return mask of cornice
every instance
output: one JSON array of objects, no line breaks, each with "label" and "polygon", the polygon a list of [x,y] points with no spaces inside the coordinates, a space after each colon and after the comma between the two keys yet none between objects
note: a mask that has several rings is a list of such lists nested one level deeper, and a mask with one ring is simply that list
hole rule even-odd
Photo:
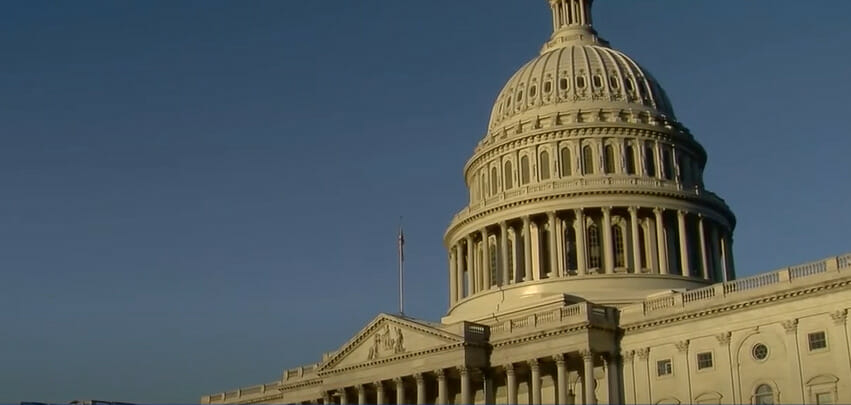
[{"label": "cornice", "polygon": [[678,190],[653,189],[649,187],[639,189],[618,188],[613,187],[608,189],[582,189],[552,193],[538,194],[497,205],[468,214],[458,213],[453,219],[444,235],[444,241],[449,242],[449,236],[455,233],[459,228],[485,217],[513,208],[540,202],[576,197],[594,195],[625,195],[646,196],[667,198],[706,205],[717,211],[719,217],[727,221],[723,224],[732,229],[735,225],[735,218],[728,206],[720,198],[709,192],[698,195]]}]

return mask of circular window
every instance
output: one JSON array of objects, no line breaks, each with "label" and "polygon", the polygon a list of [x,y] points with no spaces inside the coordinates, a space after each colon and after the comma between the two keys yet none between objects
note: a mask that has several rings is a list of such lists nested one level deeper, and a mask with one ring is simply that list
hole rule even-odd
[{"label": "circular window", "polygon": [[759,344],[754,345],[752,349],[752,353],[753,357],[757,360],[763,360],[767,358],[768,354],[768,347],[761,343],[757,343]]}]

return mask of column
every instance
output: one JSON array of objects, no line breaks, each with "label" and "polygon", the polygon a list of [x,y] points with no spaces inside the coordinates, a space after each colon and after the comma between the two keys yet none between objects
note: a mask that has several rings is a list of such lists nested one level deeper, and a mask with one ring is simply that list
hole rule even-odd
[{"label": "column", "polygon": [[460,375],[460,397],[461,395],[460,402],[462,404],[472,404],[471,385],[469,369],[464,366],[458,368]]},{"label": "column", "polygon": [[723,274],[723,279],[726,281],[730,279],[729,274],[729,267],[728,256],[729,246],[727,242],[727,235],[722,233],[721,237],[719,242],[721,247],[721,267]]},{"label": "column", "polygon": [[333,404],[334,403],[330,393],[326,391],[322,393],[322,403],[325,405]]},{"label": "column", "polygon": [[639,228],[637,212],[637,207],[629,207],[628,210],[630,214],[631,236],[632,243],[633,265],[633,273],[641,273],[642,269],[641,260],[641,249],[644,249],[645,247],[640,246]]},{"label": "column", "polygon": [[659,260],[659,268],[660,274],[669,274],[668,268],[667,247],[664,231],[663,210],[660,208],[655,208],[654,212],[656,219],[656,230],[657,248]]},{"label": "column", "polygon": [[517,388],[517,384],[514,363],[510,363],[505,366],[506,374],[507,396],[507,404],[518,404]]},{"label": "column", "polygon": [[416,384],[416,389],[417,405],[422,405],[426,404],[426,393],[425,380],[423,374],[418,373],[414,375]]},{"label": "column", "polygon": [[450,285],[449,302],[450,306],[454,304],[457,300],[457,278],[456,274],[457,270],[455,257],[456,255],[454,248],[450,249],[449,260],[449,277]]},{"label": "column", "polygon": [[532,405],[541,405],[541,386],[540,371],[540,367],[539,363],[537,359],[533,359],[528,361],[529,366],[531,371],[531,382],[530,384],[532,392]]},{"label": "column", "polygon": [[558,249],[556,243],[556,216],[554,211],[552,211],[547,213],[548,227],[548,240],[547,242],[549,246],[548,253],[549,257],[540,259],[544,260],[548,260],[549,264],[550,272],[549,278],[559,277],[557,251]]},{"label": "column", "polygon": [[531,229],[530,225],[531,221],[529,216],[524,216],[522,220],[523,220],[523,231],[524,253],[524,281],[532,281],[532,274]]},{"label": "column", "polygon": [[611,218],[610,211],[611,207],[603,207],[601,209],[603,214],[602,223],[603,248],[604,256],[604,266],[606,274],[614,274],[614,262],[613,251],[614,247],[611,229]]},{"label": "column", "polygon": [[709,267],[709,263],[708,256],[706,248],[706,238],[705,233],[704,218],[702,214],[699,214],[698,219],[698,228],[700,249],[701,261],[702,275],[704,279],[709,280],[711,279]]},{"label": "column", "polygon": [[443,405],[448,403],[448,398],[447,381],[444,369],[439,369],[434,371],[437,377],[438,387],[438,391],[437,404]]},{"label": "column", "polygon": [[474,251],[474,247],[473,240],[471,235],[466,235],[466,249],[467,263],[466,268],[467,272],[468,296],[476,293],[477,291],[475,281]]},{"label": "column", "polygon": [[686,212],[682,210],[677,210],[678,220],[678,227],[680,251],[681,264],[682,266],[681,273],[683,277],[690,277],[690,270],[691,266],[689,260],[689,250],[686,221]]},{"label": "column", "polygon": [[553,356],[556,363],[557,369],[557,404],[568,404],[568,396],[566,370],[566,365],[564,353]]},{"label": "column", "polygon": [[482,229],[481,233],[482,241],[482,264],[481,268],[482,272],[482,290],[485,291],[491,289],[491,258],[489,250],[489,241],[488,236],[487,229]]},{"label": "column", "polygon": [[456,279],[457,289],[456,291],[457,295],[456,302],[464,298],[466,294],[464,287],[464,254],[462,248],[460,240],[456,245]]},{"label": "column", "polygon": [[502,279],[500,285],[504,286],[509,284],[510,277],[509,270],[510,266],[508,260],[508,230],[507,223],[503,220],[500,224],[500,255],[501,271]]},{"label": "column", "polygon": [[585,241],[586,237],[585,226],[585,219],[583,209],[575,209],[574,212],[576,219],[574,225],[576,238],[577,254],[577,271],[578,275],[582,276],[586,274],[587,265],[586,262],[586,254],[587,254]]},{"label": "column", "polygon": [[495,390],[493,378],[490,374],[489,370],[485,369],[478,369],[482,377],[482,386],[484,402],[486,404],[495,404]]},{"label": "column", "polygon": [[596,404],[595,392],[595,388],[593,356],[593,352],[586,350],[582,350],[580,353],[583,358],[584,366],[584,388],[585,404]]},{"label": "column", "polygon": [[350,403],[349,402],[347,392],[345,388],[343,388],[339,390],[338,391],[340,398],[340,404],[341,404],[345,405]]},{"label": "column", "polygon": [[385,399],[385,391],[382,382],[378,381],[380,382],[375,382],[374,385],[376,389],[376,405],[381,405],[385,404],[386,400]]},{"label": "column", "polygon": [[728,281],[726,274],[723,273],[722,268],[720,264],[720,249],[719,251],[720,240],[716,224],[710,224],[710,238],[709,236],[710,251],[712,259],[712,269],[714,274],[718,275],[719,279],[715,280],[724,282]]},{"label": "column", "polygon": [[[792,319],[781,322],[787,335],[785,340],[790,366],[787,370],[789,379],[792,383],[789,388],[794,387],[800,389],[789,389],[786,393],[784,402],[793,403],[805,403],[804,385],[801,373],[801,361],[800,346],[797,339],[798,325],[798,319]],[[744,392],[742,396],[744,400]]]},{"label": "column", "polygon": [[404,382],[401,377],[396,377],[398,378],[394,378],[396,394],[396,404],[406,404],[405,397]]},{"label": "column", "polygon": [[604,358],[603,357],[607,391],[607,402],[610,404],[624,403],[619,397],[620,391],[618,385],[618,363],[616,354],[610,354]]},{"label": "column", "polygon": [[367,405],[367,396],[366,387],[363,385],[358,385],[356,386],[358,397],[358,404],[361,405]]}]

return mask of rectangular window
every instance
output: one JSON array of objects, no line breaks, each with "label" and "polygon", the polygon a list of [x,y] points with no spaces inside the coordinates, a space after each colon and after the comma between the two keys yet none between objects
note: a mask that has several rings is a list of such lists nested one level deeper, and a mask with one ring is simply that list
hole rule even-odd
[{"label": "rectangular window", "polygon": [[657,361],[657,375],[661,376],[672,375],[672,362],[669,358],[665,360],[661,360]]},{"label": "rectangular window", "polygon": [[713,358],[711,352],[697,353],[697,367],[699,370],[702,369],[713,368]]},{"label": "rectangular window", "polygon": [[819,332],[809,333],[808,338],[809,350],[812,351],[821,349],[825,349],[827,346],[826,340],[826,336],[824,330]]},{"label": "rectangular window", "polygon": [[819,405],[830,405],[834,404],[833,397],[832,393],[817,393],[816,396],[816,404]]}]

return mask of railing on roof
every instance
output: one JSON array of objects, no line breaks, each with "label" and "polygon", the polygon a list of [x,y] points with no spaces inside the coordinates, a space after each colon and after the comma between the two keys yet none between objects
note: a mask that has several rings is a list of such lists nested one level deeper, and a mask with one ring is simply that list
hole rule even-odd
[{"label": "railing on roof", "polygon": [[648,298],[643,301],[642,305],[644,314],[672,308],[682,308],[698,303],[702,305],[710,304],[710,301],[764,288],[763,287],[789,285],[810,277],[831,272],[845,272],[851,270],[851,253],[833,257],[822,260],[789,267],[772,272],[760,274],[754,276],[704,287],[679,293],[673,292],[667,295]]}]

